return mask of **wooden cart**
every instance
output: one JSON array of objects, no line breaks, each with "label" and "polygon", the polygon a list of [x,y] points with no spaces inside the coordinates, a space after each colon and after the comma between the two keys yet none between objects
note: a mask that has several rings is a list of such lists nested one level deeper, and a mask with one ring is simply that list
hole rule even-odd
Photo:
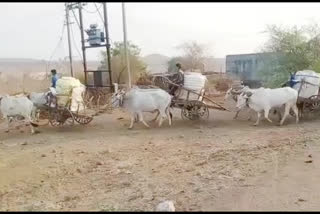
[{"label": "wooden cart", "polygon": [[[209,116],[209,109],[214,109],[224,111],[230,111],[224,107],[211,99],[207,96],[205,89],[202,89],[200,93],[194,91],[184,87],[184,86],[176,84],[170,80],[170,75],[155,75],[152,81],[154,85],[168,92],[169,93],[171,87],[177,87],[177,89],[172,100],[171,107],[177,108],[181,109],[181,115],[182,119],[196,120],[201,119],[207,119]],[[186,93],[186,98],[179,98],[182,92]],[[190,100],[191,95],[194,97]]]},{"label": "wooden cart", "polygon": [[[85,109],[81,111],[79,111],[79,106],[77,111],[71,111],[70,107],[71,105],[71,96],[63,95],[58,95],[57,94],[56,99],[53,99],[55,103],[49,103],[48,114],[49,112],[49,121],[52,126],[73,125],[74,125],[74,121],[82,125],[84,125],[88,124],[93,120],[93,116],[92,112],[90,113],[89,109]],[[62,105],[59,103],[65,103],[65,105]],[[64,102],[59,101],[64,100]],[[50,107],[53,106],[55,107]]]}]

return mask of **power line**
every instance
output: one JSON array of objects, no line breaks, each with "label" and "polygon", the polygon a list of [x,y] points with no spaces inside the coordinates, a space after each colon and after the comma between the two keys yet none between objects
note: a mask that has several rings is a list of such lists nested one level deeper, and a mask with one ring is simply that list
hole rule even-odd
[{"label": "power line", "polygon": [[71,33],[71,34],[74,45],[79,57],[80,57],[81,60],[82,56],[82,55],[77,47],[75,40],[73,31],[72,26],[70,27]]},{"label": "power line", "polygon": [[71,9],[72,12],[78,26],[80,30],[81,30],[79,22],[73,9]]},{"label": "power line", "polygon": [[59,46],[60,46],[63,41],[63,37],[65,28],[65,21],[64,19],[63,23],[61,35],[59,40],[55,48],[47,62],[46,70],[46,74],[48,71],[48,67],[50,66],[52,58],[57,50]]},{"label": "power line", "polygon": [[[100,12],[100,10],[97,6],[95,2],[94,4],[99,14],[99,16],[103,24],[103,28],[105,31],[104,21],[105,23],[105,21],[102,16]],[[101,6],[100,7],[101,9]]]},{"label": "power line", "polygon": [[100,8],[96,8],[96,11],[90,11],[86,9],[84,8],[86,7],[82,7],[82,9],[88,13],[92,13],[92,14],[97,12],[102,6],[101,4]]},{"label": "power line", "polygon": [[[59,40],[58,43],[53,52],[49,59],[49,61],[50,61],[54,54],[56,50],[60,44],[62,42],[64,33],[65,25],[63,22],[62,32]],[[65,20],[64,21],[65,23]]]}]

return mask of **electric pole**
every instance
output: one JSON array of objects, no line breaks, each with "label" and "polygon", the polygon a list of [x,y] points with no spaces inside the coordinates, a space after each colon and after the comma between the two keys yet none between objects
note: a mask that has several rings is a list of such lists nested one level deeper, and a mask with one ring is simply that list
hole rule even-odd
[{"label": "electric pole", "polygon": [[73,73],[72,57],[72,50],[71,45],[70,32],[69,23],[70,25],[69,18],[69,8],[70,10],[68,3],[65,3],[66,13],[66,20],[67,30],[68,40],[69,54],[70,66],[71,74],[72,78],[74,76]]},{"label": "electric pole", "polygon": [[130,65],[129,56],[127,48],[127,36],[126,21],[125,10],[125,6],[123,2],[122,5],[122,11],[123,25],[124,41],[124,49],[126,57],[126,61],[128,74],[128,78],[129,84],[128,82],[129,88],[130,90],[131,86],[131,76]]}]

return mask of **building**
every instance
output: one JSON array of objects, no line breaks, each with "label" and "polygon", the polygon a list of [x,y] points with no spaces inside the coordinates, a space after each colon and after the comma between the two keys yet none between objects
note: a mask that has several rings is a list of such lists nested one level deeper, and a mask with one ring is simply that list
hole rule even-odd
[{"label": "building", "polygon": [[257,87],[261,86],[261,79],[259,75],[259,74],[262,70],[266,62],[267,58],[274,55],[273,53],[253,53],[251,54],[227,55],[226,58],[226,72],[228,76],[231,76],[241,80],[245,83],[248,83],[248,85],[254,85]]}]

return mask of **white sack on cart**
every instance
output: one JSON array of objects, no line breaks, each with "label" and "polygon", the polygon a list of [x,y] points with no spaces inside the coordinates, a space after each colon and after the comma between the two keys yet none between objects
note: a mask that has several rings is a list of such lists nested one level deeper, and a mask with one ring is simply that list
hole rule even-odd
[{"label": "white sack on cart", "polygon": [[73,88],[72,92],[71,101],[71,105],[70,109],[72,112],[76,112],[78,111],[80,112],[84,110],[85,108],[84,104],[83,95],[86,89],[85,86],[81,84],[79,87],[77,87]]},{"label": "white sack on cart", "polygon": [[[196,92],[197,94],[191,93],[190,91],[189,95],[189,99],[187,100],[196,100],[201,99],[201,96],[199,99],[199,95],[196,95],[199,94],[201,94],[202,90],[203,89],[204,89],[207,79],[208,78],[200,73],[194,72],[185,72],[184,75],[184,84],[183,86],[187,89]],[[182,89],[180,94],[179,97],[181,99],[185,99],[186,101],[187,97],[188,91]]]},{"label": "white sack on cart", "polygon": [[58,95],[71,95],[73,87],[74,88],[79,87],[81,86],[81,82],[77,79],[72,77],[62,77],[62,78],[57,80],[56,87],[56,91]]}]

